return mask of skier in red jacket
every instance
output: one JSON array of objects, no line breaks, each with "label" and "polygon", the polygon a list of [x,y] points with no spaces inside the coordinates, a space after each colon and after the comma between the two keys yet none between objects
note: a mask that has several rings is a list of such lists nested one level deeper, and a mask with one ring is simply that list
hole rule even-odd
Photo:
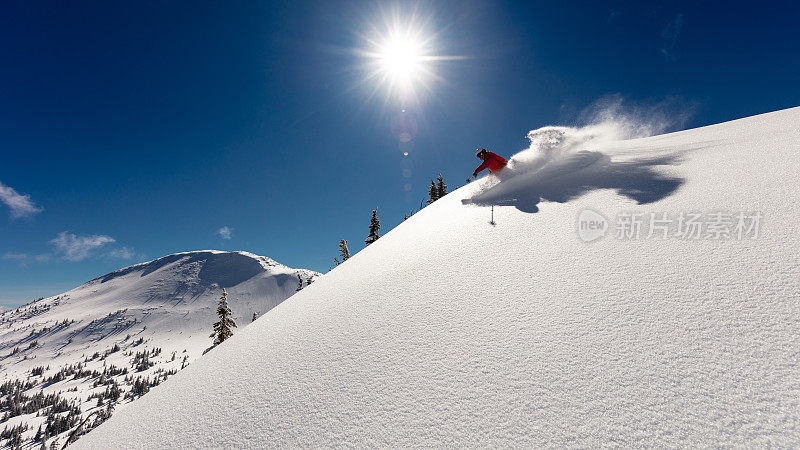
[{"label": "skier in red jacket", "polygon": [[472,177],[467,180],[468,181],[477,176],[478,173],[487,168],[493,174],[498,172],[506,166],[507,162],[504,158],[492,152],[488,152],[485,148],[478,148],[476,152],[476,157],[484,162],[473,172]]}]

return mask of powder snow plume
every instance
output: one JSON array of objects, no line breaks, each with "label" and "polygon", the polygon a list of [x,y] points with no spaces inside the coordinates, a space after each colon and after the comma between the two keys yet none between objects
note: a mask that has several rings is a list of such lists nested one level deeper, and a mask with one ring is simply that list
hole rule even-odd
[{"label": "powder snow plume", "polygon": [[673,193],[684,180],[666,175],[656,167],[678,164],[683,152],[691,150],[687,147],[657,154],[638,152],[622,142],[631,139],[646,137],[665,128],[664,123],[650,123],[622,115],[612,117],[613,111],[597,116],[605,121],[581,127],[549,126],[530,131],[527,136],[531,146],[509,158],[508,166],[496,176],[490,176],[478,181],[479,185],[476,192],[469,198],[462,201],[466,204],[487,205],[512,205],[525,212],[538,212],[538,205],[542,200],[566,202],[594,189],[612,189],[640,203],[650,203]]},{"label": "powder snow plume", "polygon": [[670,97],[656,103],[643,104],[625,100],[620,94],[610,94],[595,101],[581,112],[578,119],[584,126],[547,126],[528,132],[529,147],[509,158],[509,165],[496,176],[487,177],[479,181],[476,192],[462,202],[481,206],[498,205],[512,205],[525,212],[538,212],[538,205],[542,200],[565,202],[596,189],[611,189],[642,204],[655,201],[672,194],[683,183],[684,179],[668,176],[662,167],[679,164],[684,153],[713,143],[699,143],[653,152],[631,141],[682,129],[699,106],[676,97]]}]

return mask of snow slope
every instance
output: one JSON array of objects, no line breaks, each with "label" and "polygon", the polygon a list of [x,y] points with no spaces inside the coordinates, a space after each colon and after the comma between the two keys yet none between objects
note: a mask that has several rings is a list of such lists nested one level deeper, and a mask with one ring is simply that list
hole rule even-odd
[{"label": "snow slope", "polygon": [[[800,107],[707,127],[648,138],[620,141],[582,136],[588,131],[566,129],[542,140],[542,131],[532,133],[532,149],[516,156],[513,174],[501,184],[482,178],[427,207],[309,287],[282,304],[77,442],[83,448],[150,448],[334,446],[457,446],[594,447],[795,446],[800,444],[800,252],[798,238],[800,153]],[[615,217],[625,212],[651,213],[761,212],[760,233],[737,239],[682,239],[677,237],[625,239],[615,237]],[[588,244],[577,236],[576,221],[587,207],[608,218],[609,235]],[[495,225],[489,224],[489,209],[478,205],[503,204],[494,209]]]},{"label": "snow slope", "polygon": [[[89,376],[52,383],[44,381],[65,367],[81,363],[83,370],[102,372],[108,366],[127,368],[131,375],[160,379],[194,361],[211,345],[211,325],[217,320],[216,309],[222,287],[227,290],[229,303],[239,330],[251,323],[253,314],[263,314],[294,293],[298,285],[297,274],[307,279],[317,276],[316,272],[286,267],[268,258],[244,252],[223,252],[209,250],[173,254],[153,261],[124,268],[93,280],[61,295],[36,301],[16,309],[0,313],[0,383],[14,379],[31,380],[40,385],[29,391],[62,392],[64,396],[78,401],[85,413],[93,410],[97,402],[86,398],[92,393],[103,392],[106,386],[95,386],[96,377]],[[0,426],[11,427],[19,423],[29,423],[31,428],[26,437],[31,438],[42,418],[31,414],[0,421]],[[152,351],[149,358],[150,368],[136,367],[135,352]],[[114,376],[125,391],[124,374]],[[38,375],[32,375],[33,368],[47,368]]]}]

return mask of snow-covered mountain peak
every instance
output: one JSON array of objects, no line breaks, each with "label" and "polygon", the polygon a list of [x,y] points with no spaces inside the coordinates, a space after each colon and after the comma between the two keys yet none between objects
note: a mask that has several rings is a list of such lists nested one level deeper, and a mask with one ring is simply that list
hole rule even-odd
[{"label": "snow-covered mountain peak", "polygon": [[[49,419],[45,428],[52,437],[73,428],[81,417],[112,405],[121,408],[167,377],[191,363],[212,345],[212,324],[217,320],[216,309],[223,288],[228,292],[227,299],[239,331],[297,291],[298,277],[307,283],[320,274],[304,269],[294,269],[253,253],[204,250],[172,254],[152,261],[126,267],[96,278],[61,295],[38,300],[18,308],[0,313],[0,383],[7,382],[0,395],[16,395],[14,402],[21,404],[41,402],[15,392],[22,379],[33,384],[23,391],[52,393],[78,402],[66,420]],[[25,407],[6,416],[3,424],[7,429],[28,424],[23,437],[31,439],[36,428],[45,418],[36,411],[26,414]],[[98,405],[94,403],[97,396],[103,397]]]},{"label": "snow-covered mountain peak", "polygon": [[[295,292],[298,274],[304,279],[310,279],[319,274],[303,269],[293,269],[278,263],[271,259],[246,252],[231,252],[212,250],[204,250],[171,254],[155,260],[130,266],[96,278],[61,295],[37,301],[19,308],[1,313],[0,320],[8,325],[0,333],[0,352],[5,348],[16,348],[18,339],[12,337],[21,330],[35,330],[49,323],[66,320],[75,321],[76,325],[64,330],[69,336],[48,332],[37,338],[39,347],[30,358],[20,354],[16,361],[2,361],[3,375],[8,376],[18,372],[18,368],[24,371],[33,359],[41,359],[49,343],[58,348],[57,354],[66,355],[68,349],[57,344],[59,337],[74,341],[76,337],[88,333],[87,337],[95,342],[113,338],[113,334],[120,332],[120,322],[126,323],[125,328],[135,332],[145,329],[154,336],[167,330],[185,330],[187,319],[201,329],[213,321],[213,312],[222,288],[227,289],[236,320],[251,319],[253,314],[261,315]],[[114,316],[113,320],[97,321],[103,316]]]},{"label": "snow-covered mountain peak", "polygon": [[[123,268],[92,280],[103,283],[135,273],[142,277],[150,276],[155,273],[158,277],[167,272],[180,272],[196,278],[198,282],[207,286],[216,285],[222,287],[230,287],[244,282],[264,272],[282,272],[291,269],[269,258],[242,251],[230,252],[215,250],[200,250],[196,251],[175,253],[150,261]],[[197,267],[196,273],[192,273],[192,267]]]}]

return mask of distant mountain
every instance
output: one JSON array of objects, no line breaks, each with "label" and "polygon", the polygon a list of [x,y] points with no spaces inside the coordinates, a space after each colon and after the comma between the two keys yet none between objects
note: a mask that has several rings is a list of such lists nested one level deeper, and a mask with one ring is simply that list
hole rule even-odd
[{"label": "distant mountain", "polygon": [[607,448],[799,447],[800,439],[800,254],[798,223],[800,208],[800,107],[712,126],[642,139],[607,139],[602,127],[545,129],[530,133],[532,148],[512,157],[499,179],[482,178],[437,200],[195,363],[113,417],[77,443],[77,448],[484,448]]},{"label": "distant mountain", "polygon": [[[60,408],[74,422],[94,411],[98,411],[88,424],[92,425],[109,404],[123,405],[193,361],[212,345],[211,326],[217,320],[216,307],[223,288],[227,291],[229,304],[239,331],[253,320],[254,315],[262,315],[296,292],[299,274],[306,284],[320,274],[304,269],[292,269],[265,257],[245,252],[226,252],[209,250],[172,254],[153,261],[124,268],[95,279],[61,295],[36,301],[18,308],[0,313],[0,381],[5,383],[0,389],[0,399],[12,405],[16,387],[31,399],[37,392],[58,393],[69,405],[46,408],[25,407],[25,399],[20,400],[21,408],[7,407],[0,424],[8,430],[26,423],[28,430],[20,433],[8,432],[0,442],[9,445],[9,436],[19,435],[22,442],[34,438],[38,428],[47,421],[48,411]],[[49,435],[54,436],[74,428],[75,423],[61,424],[51,417]]]}]

